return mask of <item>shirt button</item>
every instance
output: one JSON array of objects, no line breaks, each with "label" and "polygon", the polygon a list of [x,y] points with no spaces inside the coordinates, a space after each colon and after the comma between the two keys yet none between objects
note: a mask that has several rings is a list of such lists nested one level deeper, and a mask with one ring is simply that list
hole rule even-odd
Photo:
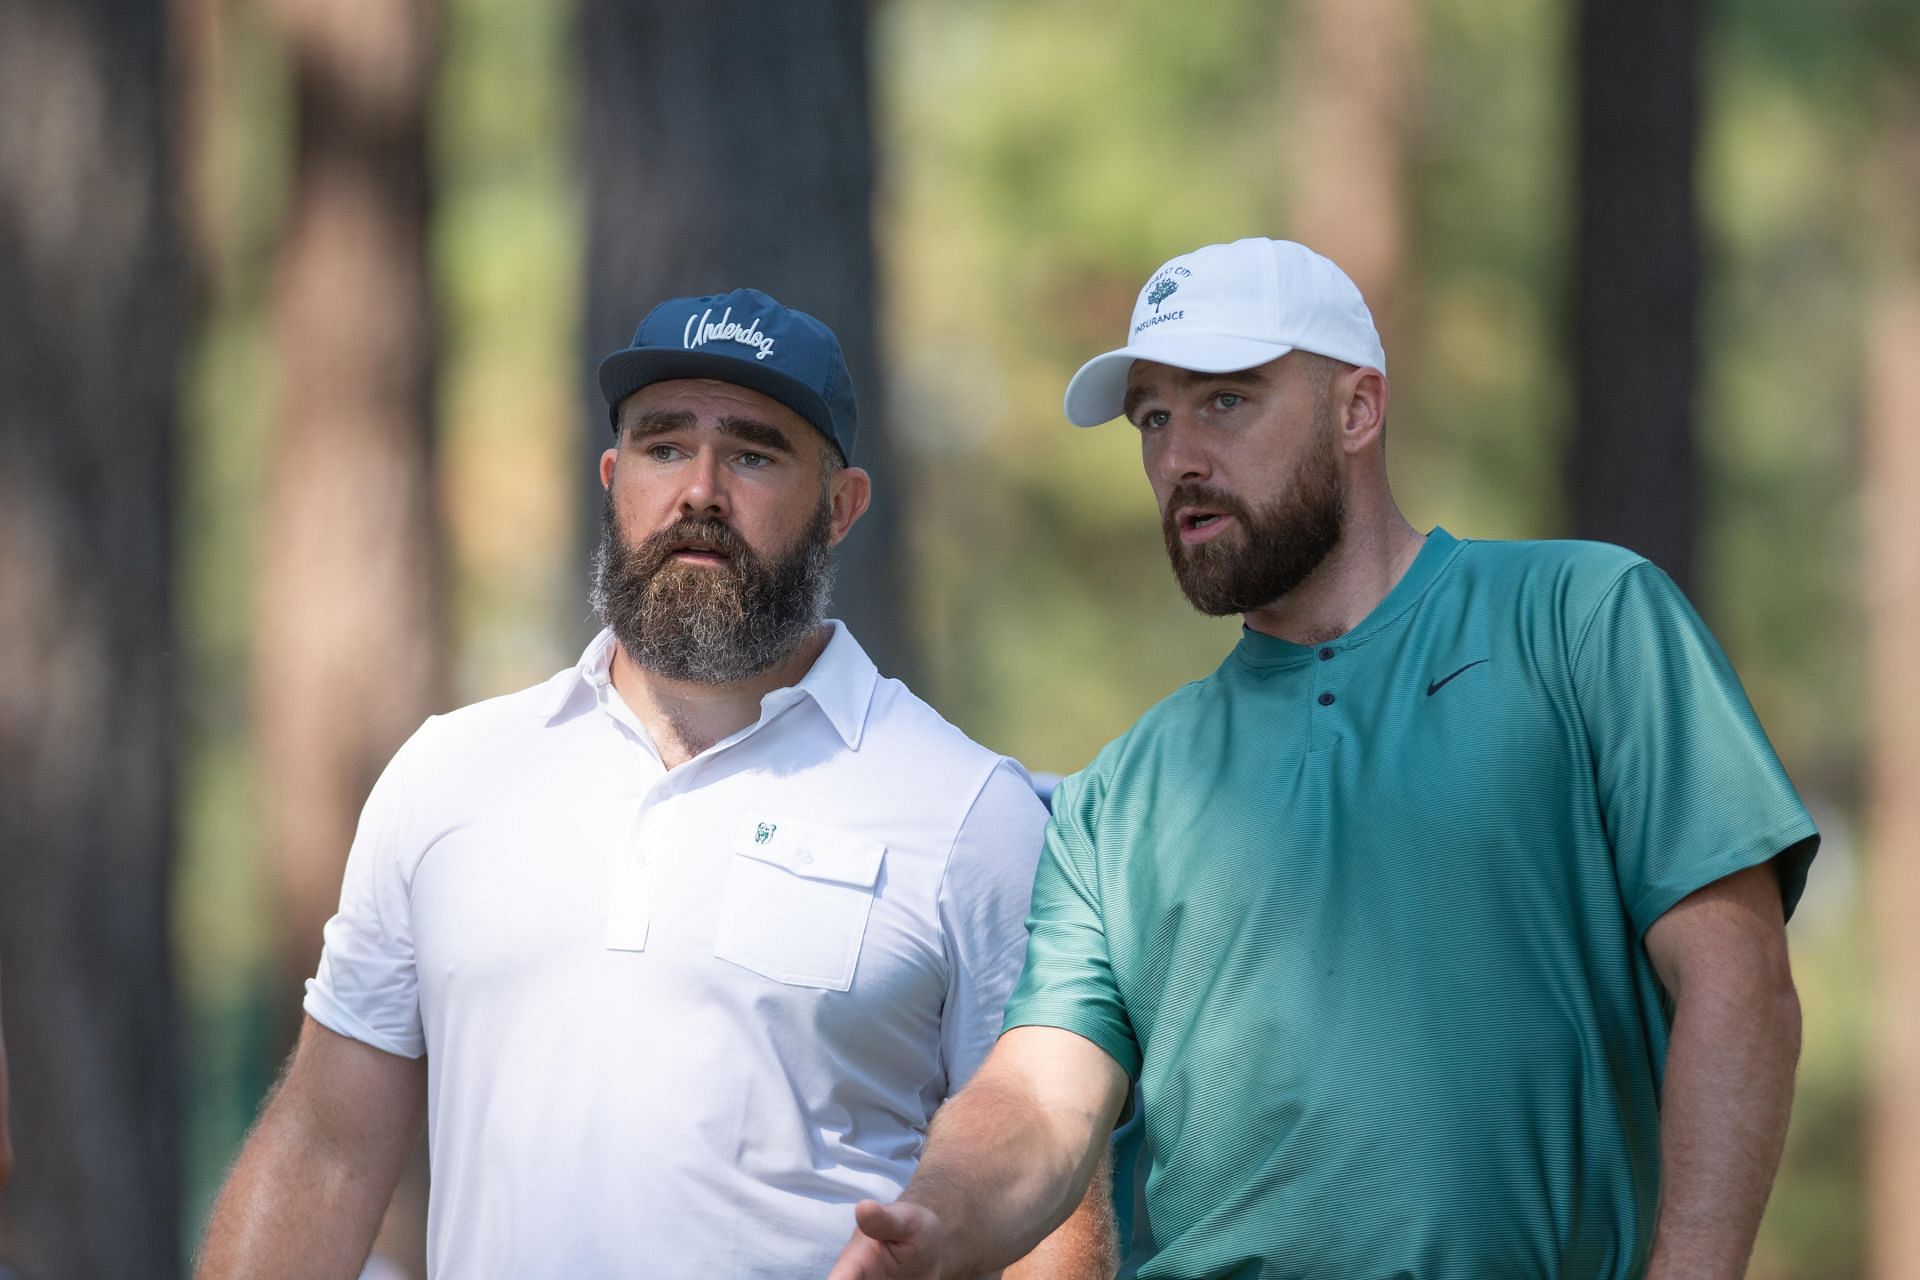
[{"label": "shirt button", "polygon": [[1330,647],[1322,647],[1319,651],[1318,656],[1320,660],[1324,661],[1331,660],[1335,655],[1335,651]]},{"label": "shirt button", "polygon": [[1319,695],[1319,703],[1323,706],[1329,706],[1335,703],[1335,695],[1331,692],[1324,692]]}]

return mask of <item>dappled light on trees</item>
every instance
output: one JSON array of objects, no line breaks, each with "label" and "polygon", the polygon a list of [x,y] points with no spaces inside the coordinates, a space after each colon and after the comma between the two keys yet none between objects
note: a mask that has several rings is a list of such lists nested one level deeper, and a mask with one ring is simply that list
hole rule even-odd
[{"label": "dappled light on trees", "polygon": [[183,249],[175,219],[167,34],[160,7],[103,0],[11,0],[0,7],[0,640],[0,941],[15,1170],[0,1199],[0,1255],[34,1275],[144,1280],[176,1275],[180,1234],[172,959],[165,932],[174,822],[175,652],[171,556],[178,364],[188,317]]}]

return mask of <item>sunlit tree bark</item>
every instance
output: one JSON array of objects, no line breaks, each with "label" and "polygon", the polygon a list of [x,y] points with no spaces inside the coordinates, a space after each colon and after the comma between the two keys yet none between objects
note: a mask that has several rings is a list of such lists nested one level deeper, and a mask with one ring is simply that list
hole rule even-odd
[{"label": "sunlit tree bark", "polygon": [[[891,443],[875,318],[875,262],[872,221],[873,155],[868,58],[869,13],[865,3],[815,0],[770,5],[747,0],[721,0],[693,5],[664,0],[584,0],[580,32],[587,77],[583,136],[589,222],[583,391],[591,457],[607,443],[606,415],[591,373],[600,356],[626,343],[648,308],[667,298],[754,286],[829,323],[842,342],[860,399],[861,423],[856,462],[874,474],[874,506],[841,549],[834,607],[887,674],[911,675],[912,664],[897,512],[904,500]],[[589,490],[585,527],[598,534],[598,484]]]},{"label": "sunlit tree bark", "polygon": [[1646,555],[1688,589],[1694,581],[1698,517],[1695,397],[1700,256],[1694,178],[1699,95],[1701,10],[1698,0],[1581,0],[1577,29],[1578,99],[1578,188],[1573,337],[1575,420],[1567,471],[1575,535],[1619,543]]},{"label": "sunlit tree bark", "polygon": [[[431,199],[426,127],[436,53],[433,0],[274,0],[294,78],[297,127],[295,178],[278,260],[272,308],[279,387],[252,686],[263,806],[283,911],[279,960],[291,1032],[302,980],[314,970],[360,807],[376,776],[405,737],[443,703],[442,556],[433,468],[432,434],[437,336],[426,242]],[[391,1217],[383,1245],[418,1263],[418,1214]]]},{"label": "sunlit tree bark", "polygon": [[1407,141],[1410,113],[1418,96],[1417,15],[1412,0],[1309,0],[1302,8],[1303,29],[1289,70],[1298,127],[1288,132],[1300,149],[1299,191],[1287,233],[1335,260],[1357,284],[1370,307],[1392,365],[1398,349],[1399,300],[1407,292]]},{"label": "sunlit tree bark", "polygon": [[188,311],[171,182],[170,85],[163,6],[105,0],[0,0],[0,946],[16,1171],[0,1200],[0,1253],[32,1275],[143,1279],[177,1274],[179,1188],[173,995],[166,922],[172,832],[174,641],[170,520],[176,432],[176,368]]}]

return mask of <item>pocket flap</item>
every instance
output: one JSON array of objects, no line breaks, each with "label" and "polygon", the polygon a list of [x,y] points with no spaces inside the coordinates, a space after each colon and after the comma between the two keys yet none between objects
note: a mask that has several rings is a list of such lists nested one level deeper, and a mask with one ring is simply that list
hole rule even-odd
[{"label": "pocket flap", "polygon": [[750,822],[733,847],[738,855],[777,867],[804,878],[870,889],[874,885],[885,850],[884,843],[835,829],[786,819]]}]

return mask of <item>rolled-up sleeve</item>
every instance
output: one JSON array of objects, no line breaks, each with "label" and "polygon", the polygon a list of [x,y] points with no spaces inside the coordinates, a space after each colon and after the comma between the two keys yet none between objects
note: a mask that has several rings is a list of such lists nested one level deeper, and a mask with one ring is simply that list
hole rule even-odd
[{"label": "rolled-up sleeve", "polygon": [[331,1030],[390,1053],[417,1058],[425,1052],[409,905],[409,879],[420,858],[418,824],[412,819],[416,800],[408,776],[419,753],[424,727],[393,757],[364,806],[345,869],[338,911],[324,927],[324,947],[316,975],[306,983],[304,1010]]}]

